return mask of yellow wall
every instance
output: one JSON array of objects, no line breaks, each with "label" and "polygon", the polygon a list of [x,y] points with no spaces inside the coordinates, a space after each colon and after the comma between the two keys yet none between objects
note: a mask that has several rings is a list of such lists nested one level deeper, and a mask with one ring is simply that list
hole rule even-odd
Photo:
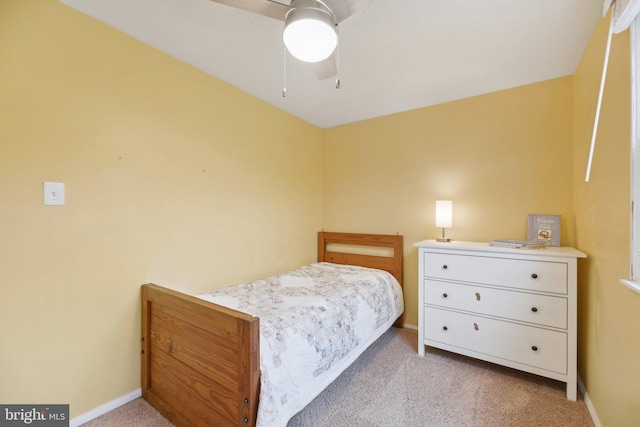
[{"label": "yellow wall", "polygon": [[[191,293],[208,290],[288,269],[316,260],[316,233],[322,226],[322,131],[145,45],[54,0],[2,0],[0,8],[0,403],[70,403],[72,418],[139,388],[139,285],[151,281]],[[66,207],[43,207],[43,180],[66,183]]]},{"label": "yellow wall", "polygon": [[404,234],[405,238],[405,280],[406,322],[417,326],[417,250],[411,245],[415,242],[436,237],[442,232],[435,227],[435,200],[453,199],[453,226],[446,234],[456,240],[487,241],[498,238],[526,239],[527,215],[531,213],[562,214],[562,245],[572,245],[574,237],[572,197],[572,79],[568,77],[334,128],[325,131],[323,221],[325,229]]},{"label": "yellow wall", "polygon": [[[139,285],[151,280],[192,294],[280,271],[314,260],[316,230],[398,233],[405,235],[406,322],[417,325],[417,253],[411,243],[439,235],[434,225],[434,201],[445,198],[454,200],[454,226],[447,234],[457,240],[490,240],[494,238],[525,238],[527,213],[562,214],[562,242],[588,252],[589,259],[580,263],[579,346],[580,372],[599,417],[605,426],[632,426],[640,412],[640,363],[640,298],[617,282],[628,275],[629,217],[629,76],[628,33],[616,37],[591,183],[582,183],[602,60],[606,21],[600,24],[575,76],[558,79],[322,131],[52,0],[3,0],[0,4],[0,339],[0,403],[70,403],[72,418],[139,388]],[[68,201],[65,207],[42,206],[42,181],[65,181]]]},{"label": "yellow wall", "polygon": [[609,17],[600,22],[574,76],[574,196],[578,247],[589,255],[587,263],[582,263],[579,276],[579,367],[581,376],[600,420],[604,426],[637,426],[640,417],[640,296],[617,282],[622,278],[629,278],[630,213],[630,47],[628,31],[613,37],[598,134],[590,181],[585,184],[584,179],[604,55]]}]

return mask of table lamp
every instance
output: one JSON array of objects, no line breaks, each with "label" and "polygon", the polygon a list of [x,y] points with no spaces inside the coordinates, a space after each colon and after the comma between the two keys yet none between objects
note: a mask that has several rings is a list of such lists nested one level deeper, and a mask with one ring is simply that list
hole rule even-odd
[{"label": "table lamp", "polygon": [[452,228],[452,201],[448,200],[437,200],[436,203],[436,213],[435,218],[436,227],[442,228],[442,237],[438,237],[436,240],[439,242],[450,242],[451,239],[445,237],[445,228]]}]

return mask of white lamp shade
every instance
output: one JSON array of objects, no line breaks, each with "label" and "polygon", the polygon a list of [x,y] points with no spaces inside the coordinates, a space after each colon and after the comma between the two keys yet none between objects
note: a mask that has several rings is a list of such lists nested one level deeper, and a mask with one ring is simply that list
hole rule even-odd
[{"label": "white lamp shade", "polygon": [[452,201],[448,200],[440,200],[436,202],[436,227],[443,228],[452,228]]},{"label": "white lamp shade", "polygon": [[337,33],[332,17],[328,14],[321,10],[313,9],[299,8],[290,12],[287,17],[283,34],[283,40],[287,49],[293,56],[302,61],[307,62],[319,62],[329,57],[335,49],[337,45]]}]

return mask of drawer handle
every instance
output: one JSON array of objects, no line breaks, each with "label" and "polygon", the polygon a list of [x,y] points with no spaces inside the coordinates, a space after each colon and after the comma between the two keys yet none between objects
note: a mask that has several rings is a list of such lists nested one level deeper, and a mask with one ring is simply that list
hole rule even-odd
[{"label": "drawer handle", "polygon": [[448,296],[448,294],[447,293],[443,293],[442,296],[443,298],[447,298]]},{"label": "drawer handle", "polygon": [[443,331],[447,331],[448,329],[448,327],[447,326],[443,326],[442,330],[443,328]]},{"label": "drawer handle", "polygon": [[445,270],[449,268],[448,267],[447,265],[443,265],[442,268],[443,269]]},{"label": "drawer handle", "polygon": [[535,352],[539,351],[538,350],[538,347],[534,345],[534,346],[531,347],[531,349]]},{"label": "drawer handle", "polygon": [[535,274],[533,274],[530,276],[534,279],[537,279],[538,277],[538,275],[534,273]]},{"label": "drawer handle", "polygon": [[535,313],[536,312],[538,311],[537,307],[533,307],[532,306],[531,311]]}]

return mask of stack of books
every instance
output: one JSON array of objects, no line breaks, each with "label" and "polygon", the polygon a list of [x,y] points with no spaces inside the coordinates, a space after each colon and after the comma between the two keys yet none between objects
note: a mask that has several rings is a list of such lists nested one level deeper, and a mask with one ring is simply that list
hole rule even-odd
[{"label": "stack of books", "polygon": [[520,249],[539,249],[547,247],[547,242],[535,241],[531,241],[509,240],[493,240],[490,244],[491,246],[500,247]]}]

